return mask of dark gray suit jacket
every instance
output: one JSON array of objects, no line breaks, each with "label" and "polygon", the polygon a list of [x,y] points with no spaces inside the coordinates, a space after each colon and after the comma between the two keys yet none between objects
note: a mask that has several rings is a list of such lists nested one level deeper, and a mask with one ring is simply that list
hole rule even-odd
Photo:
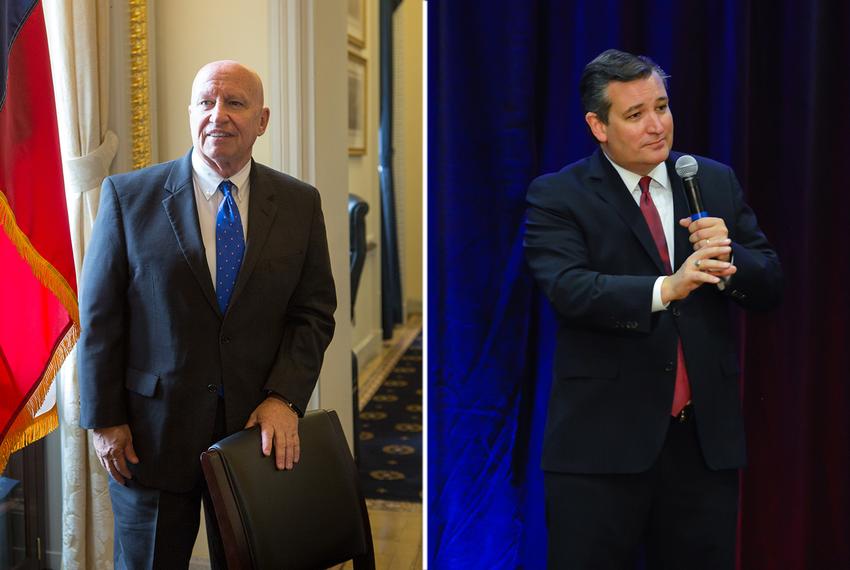
[{"label": "dark gray suit jacket", "polygon": [[269,390],[282,394],[304,411],[317,379],[325,350],[333,334],[336,298],[319,195],[314,187],[253,162],[250,175],[251,196],[245,256],[227,312],[220,314],[202,243],[194,194],[190,153],[180,159],[104,180],[99,210],[83,269],[80,306],[82,332],[78,347],[82,428],[93,428],[129,424],[140,463],[130,467],[137,481],[148,486],[178,492],[194,487],[200,475],[199,454],[211,444],[220,384],[223,388],[227,433],[238,431]]},{"label": "dark gray suit jacket", "polygon": [[[749,309],[769,309],[781,300],[782,275],[778,256],[762,233],[730,167],[697,156],[702,194],[709,215],[724,218],[729,231],[737,272],[724,292],[712,285],[703,285],[683,300],[671,303],[666,311],[651,313],[653,284],[664,271],[657,248],[638,205],[609,161],[598,149],[592,156],[534,180],[527,193],[528,211],[525,251],[532,273],[554,306],[558,321],[553,383],[544,438],[543,468],[548,471],[582,473],[634,473],[649,469],[660,451],[667,431],[674,387],[677,343],[681,338],[689,378],[699,436],[706,463],[713,469],[741,467],[745,461],[745,440],[739,400],[738,357],[729,309],[733,303]],[[672,153],[667,161],[674,201],[675,269],[693,252],[688,231],[676,222],[689,214],[681,182],[673,167],[679,153]]]}]

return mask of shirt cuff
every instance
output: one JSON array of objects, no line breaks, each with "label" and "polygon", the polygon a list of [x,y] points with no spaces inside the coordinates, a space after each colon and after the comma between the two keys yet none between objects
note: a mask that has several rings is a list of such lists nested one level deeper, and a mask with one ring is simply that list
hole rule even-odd
[{"label": "shirt cuff", "polygon": [[669,305],[669,302],[665,304],[662,302],[661,291],[661,285],[666,276],[661,276],[656,279],[654,284],[652,296],[652,305],[651,309],[653,313],[654,312],[666,310]]}]

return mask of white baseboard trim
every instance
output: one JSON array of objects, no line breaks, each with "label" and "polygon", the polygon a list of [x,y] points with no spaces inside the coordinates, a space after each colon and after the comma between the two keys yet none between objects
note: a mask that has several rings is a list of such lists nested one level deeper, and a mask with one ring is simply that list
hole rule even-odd
[{"label": "white baseboard trim", "polygon": [[423,311],[422,310],[422,300],[418,299],[407,299],[405,302],[405,315],[408,319],[412,315],[421,315]]},{"label": "white baseboard trim", "polygon": [[356,345],[354,346],[353,350],[357,358],[358,363],[361,370],[369,362],[380,354],[382,343],[382,331],[379,329],[374,329],[369,335]]}]

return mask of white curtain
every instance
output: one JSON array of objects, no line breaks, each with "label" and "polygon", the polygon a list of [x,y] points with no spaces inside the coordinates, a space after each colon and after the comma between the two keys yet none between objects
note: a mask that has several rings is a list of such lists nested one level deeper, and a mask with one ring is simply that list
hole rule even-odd
[{"label": "white curtain", "polygon": [[[109,0],[43,0],[50,49],[72,243],[79,287],[82,262],[97,210],[101,182],[108,173],[118,145],[117,135],[107,130],[108,110],[108,90]],[[105,472],[96,459],[88,432],[79,428],[80,414],[76,351],[68,358],[59,378],[58,401],[62,452],[63,542],[63,567],[69,569],[112,569],[112,515]]]}]

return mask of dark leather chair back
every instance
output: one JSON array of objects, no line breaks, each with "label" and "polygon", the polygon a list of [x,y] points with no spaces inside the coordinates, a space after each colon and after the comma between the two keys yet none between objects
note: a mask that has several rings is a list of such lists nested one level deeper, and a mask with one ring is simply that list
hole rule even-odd
[{"label": "dark leather chair back", "polygon": [[301,459],[293,471],[276,470],[273,457],[262,457],[259,427],[236,433],[215,444],[201,456],[202,467],[209,489],[229,568],[233,570],[312,570],[329,567],[352,559],[355,570],[374,570],[375,564],[370,524],[356,469],[336,413],[332,411],[319,410],[307,413],[300,423]]},{"label": "dark leather chair back", "polygon": [[369,210],[369,204],[355,194],[349,194],[348,203],[350,234],[350,263],[351,285],[351,318],[354,319],[354,308],[367,250],[365,217]]}]

